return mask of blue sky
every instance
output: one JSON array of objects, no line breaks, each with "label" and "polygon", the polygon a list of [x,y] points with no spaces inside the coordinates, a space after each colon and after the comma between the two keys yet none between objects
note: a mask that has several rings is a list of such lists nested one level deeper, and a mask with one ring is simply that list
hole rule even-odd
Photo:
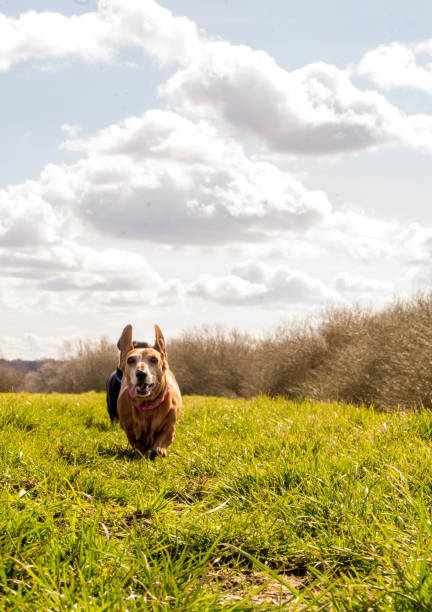
[{"label": "blue sky", "polygon": [[0,307],[0,350],[5,357],[56,355],[63,340],[106,335],[114,339],[125,323],[132,322],[143,338],[157,320],[169,337],[196,326],[216,323],[260,333],[285,320],[315,314],[328,304],[362,304],[381,307],[397,296],[408,296],[429,288],[432,239],[431,175],[432,131],[431,4],[427,2],[302,2],[223,0],[213,2],[132,0],[42,2],[0,0],[0,45],[1,138],[0,155],[0,257],[4,271]]}]

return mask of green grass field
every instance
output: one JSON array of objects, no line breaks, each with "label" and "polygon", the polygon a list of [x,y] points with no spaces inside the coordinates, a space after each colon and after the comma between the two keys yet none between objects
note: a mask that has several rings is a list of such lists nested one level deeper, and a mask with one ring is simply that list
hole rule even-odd
[{"label": "green grass field", "polygon": [[432,610],[431,543],[432,472],[431,467],[432,413],[382,414],[369,409],[337,404],[296,403],[260,398],[251,401],[187,396],[175,438],[167,458],[150,461],[132,453],[120,428],[109,424],[103,394],[92,393],[81,395],[0,394],[1,559],[0,580],[1,610],[258,610]]}]

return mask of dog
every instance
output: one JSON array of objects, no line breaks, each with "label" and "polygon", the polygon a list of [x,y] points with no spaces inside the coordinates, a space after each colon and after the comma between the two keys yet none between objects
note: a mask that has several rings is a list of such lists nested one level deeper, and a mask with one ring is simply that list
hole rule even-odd
[{"label": "dog", "polygon": [[173,441],[175,434],[175,426],[179,416],[182,404],[180,389],[173,373],[169,368],[164,337],[158,325],[154,325],[156,337],[154,347],[150,348],[134,348],[132,340],[132,325],[126,325],[119,340],[120,352],[120,365],[123,375],[120,392],[117,403],[117,409],[120,425],[125,432],[130,444],[144,455],[156,456],[154,455],[166,456],[168,447]]},{"label": "dog", "polygon": [[[117,404],[118,397],[120,392],[123,375],[123,371],[118,366],[117,369],[111,373],[106,383],[106,399],[108,414],[112,424],[118,422]],[[147,342],[133,341],[133,348],[147,348],[150,346]],[[120,342],[119,340],[116,347],[120,350]]]}]

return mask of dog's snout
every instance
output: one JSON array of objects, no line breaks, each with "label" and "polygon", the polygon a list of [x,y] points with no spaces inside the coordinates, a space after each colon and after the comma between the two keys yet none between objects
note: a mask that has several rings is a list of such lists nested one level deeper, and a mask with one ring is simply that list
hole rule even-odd
[{"label": "dog's snout", "polygon": [[138,380],[142,380],[143,381],[147,378],[147,374],[148,375],[146,371],[138,369],[137,371],[136,369],[136,376]]}]

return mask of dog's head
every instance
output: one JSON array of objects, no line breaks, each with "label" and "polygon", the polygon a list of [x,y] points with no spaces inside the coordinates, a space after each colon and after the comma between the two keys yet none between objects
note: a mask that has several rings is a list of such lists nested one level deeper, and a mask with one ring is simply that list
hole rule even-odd
[{"label": "dog's head", "polygon": [[163,335],[158,325],[155,325],[156,338],[154,347],[147,347],[143,348],[135,347],[132,338],[132,325],[127,325],[124,329],[118,343],[120,351],[120,367],[124,373],[131,398],[150,398],[158,393],[164,377],[164,374],[168,366],[165,342]]}]

